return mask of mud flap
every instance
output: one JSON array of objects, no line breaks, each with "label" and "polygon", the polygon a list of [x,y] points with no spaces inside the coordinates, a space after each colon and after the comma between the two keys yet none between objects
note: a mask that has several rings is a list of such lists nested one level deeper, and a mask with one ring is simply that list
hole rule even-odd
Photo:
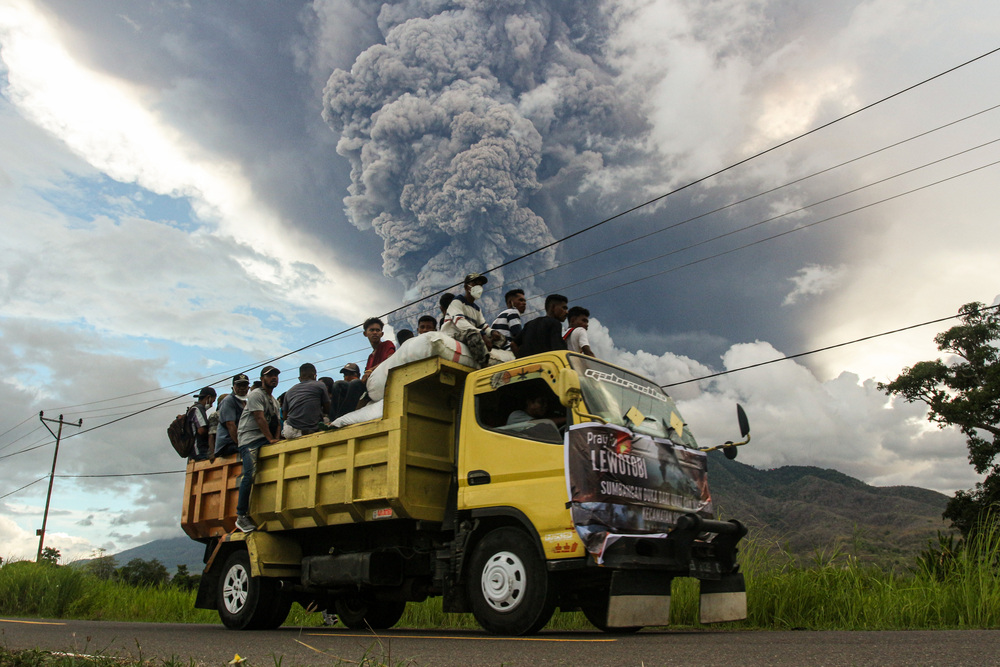
[{"label": "mud flap", "polygon": [[747,618],[747,609],[745,581],[742,573],[736,573],[725,576],[719,580],[700,580],[700,622],[704,624],[740,620]]},{"label": "mud flap", "polygon": [[670,617],[671,578],[650,576],[648,572],[637,572],[617,571],[612,578],[608,603],[607,628],[619,628],[668,625]]}]

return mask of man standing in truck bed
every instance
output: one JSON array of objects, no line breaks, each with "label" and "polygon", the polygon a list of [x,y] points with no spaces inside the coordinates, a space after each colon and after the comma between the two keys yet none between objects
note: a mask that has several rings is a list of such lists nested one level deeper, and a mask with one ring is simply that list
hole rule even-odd
[{"label": "man standing in truck bed", "polygon": [[250,495],[255,475],[260,447],[266,444],[273,444],[279,440],[279,406],[272,394],[277,385],[280,370],[273,366],[267,365],[261,371],[261,387],[250,392],[246,406],[240,418],[238,433],[239,451],[243,465],[238,494],[236,527],[243,532],[250,532],[256,529],[256,525],[248,515]]}]

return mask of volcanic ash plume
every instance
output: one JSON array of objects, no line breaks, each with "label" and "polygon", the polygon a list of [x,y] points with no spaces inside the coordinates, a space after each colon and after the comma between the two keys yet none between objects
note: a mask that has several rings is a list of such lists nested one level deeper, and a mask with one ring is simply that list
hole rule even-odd
[{"label": "volcanic ash plume", "polygon": [[[352,183],[344,200],[349,218],[360,229],[372,229],[384,239],[383,272],[404,282],[412,299],[457,282],[466,272],[488,268],[544,245],[554,238],[538,211],[550,217],[560,214],[587,174],[604,167],[636,133],[637,125],[600,54],[610,25],[596,2],[523,0],[406,0],[398,2],[362,3],[369,11],[374,3],[384,44],[373,45],[358,56],[350,71],[335,70],[324,92],[324,118],[340,135],[337,151],[352,162]],[[507,286],[501,273],[492,274],[490,287],[532,287],[530,281],[516,280],[552,264],[555,252],[550,249],[508,269]]]}]

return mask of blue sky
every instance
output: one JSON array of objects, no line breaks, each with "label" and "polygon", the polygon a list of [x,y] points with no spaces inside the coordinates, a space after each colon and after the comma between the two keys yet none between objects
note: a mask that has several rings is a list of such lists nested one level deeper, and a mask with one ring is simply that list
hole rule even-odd
[{"label": "blue sky", "polygon": [[[347,335],[282,360],[284,390],[304,360],[333,376],[344,362],[364,360],[366,343],[355,327],[368,315],[388,312],[419,296],[688,183],[1000,46],[1000,8],[994,3],[899,2],[842,0],[822,4],[761,0],[712,3],[630,0],[563,7],[561,3],[507,3],[503,21],[464,2],[152,2],[4,0],[0,3],[0,361],[8,371],[0,389],[0,457],[43,442],[38,410],[94,426],[138,408],[195,392],[201,385],[347,329]],[[993,55],[492,275],[490,287],[527,286],[532,297],[559,290],[591,309],[593,349],[664,384],[825,346],[953,314],[966,301],[996,302],[997,174],[998,139],[995,85],[1000,55]],[[920,407],[891,402],[874,387],[917,360],[936,357],[932,327],[679,388],[674,393],[699,438],[709,442],[734,436],[733,403],[746,406],[756,435],[740,459],[764,467],[790,464],[830,466],[875,484],[911,484],[949,492],[975,483],[960,434],[928,426]],[[182,475],[57,478],[49,527],[51,542],[71,557],[177,535]],[[64,442],[58,475],[99,475],[180,470],[163,432],[186,398]],[[43,481],[0,499],[0,556],[32,556],[46,489]],[[48,473],[51,445],[2,459],[0,497]],[[794,181],[798,182],[710,215],[703,214]],[[429,302],[398,315],[411,327]]]}]

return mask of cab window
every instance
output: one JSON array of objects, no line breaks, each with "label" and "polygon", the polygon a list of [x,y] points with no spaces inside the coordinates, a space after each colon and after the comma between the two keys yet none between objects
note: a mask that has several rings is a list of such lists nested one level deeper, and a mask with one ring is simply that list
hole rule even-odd
[{"label": "cab window", "polygon": [[477,420],[483,428],[508,435],[553,444],[563,444],[562,427],[565,423],[565,411],[546,380],[538,378],[508,384],[476,396],[476,408]]}]

